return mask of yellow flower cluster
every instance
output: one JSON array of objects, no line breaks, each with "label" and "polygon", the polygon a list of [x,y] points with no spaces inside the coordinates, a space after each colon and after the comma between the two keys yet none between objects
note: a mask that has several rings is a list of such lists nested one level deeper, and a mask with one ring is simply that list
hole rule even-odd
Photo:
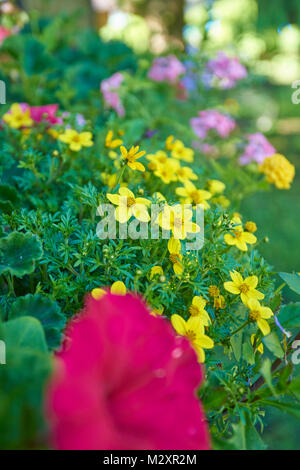
[{"label": "yellow flower cluster", "polygon": [[[237,215],[231,220],[231,233],[225,234],[224,237],[225,242],[229,245],[236,246],[239,250],[244,251],[248,250],[247,244],[254,244],[257,240],[256,236],[249,232],[255,231],[256,226],[251,225],[251,226],[248,225],[248,231],[244,231],[241,220]],[[250,231],[249,228],[250,227]]]},{"label": "yellow flower cluster", "polygon": [[179,335],[184,336],[189,340],[197,355],[199,363],[203,363],[205,360],[205,353],[204,349],[210,349],[214,347],[214,343],[212,339],[205,334],[205,327],[209,326],[211,321],[209,316],[205,309],[206,301],[202,296],[193,296],[192,303],[189,309],[190,316],[186,322],[179,314],[173,314],[171,317],[171,322],[175,330]]},{"label": "yellow flower cluster", "polygon": [[261,172],[265,174],[267,181],[275,185],[279,189],[290,189],[293,180],[295,175],[295,168],[283,155],[275,154],[266,158],[263,163],[259,166]]}]

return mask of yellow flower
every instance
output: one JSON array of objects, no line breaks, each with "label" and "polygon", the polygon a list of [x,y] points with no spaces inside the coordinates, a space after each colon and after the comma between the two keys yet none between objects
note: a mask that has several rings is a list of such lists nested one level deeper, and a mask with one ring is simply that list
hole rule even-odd
[{"label": "yellow flower", "polygon": [[109,130],[106,136],[105,141],[105,146],[112,149],[120,146],[123,142],[121,139],[113,139],[113,131],[111,130]]},{"label": "yellow flower", "polygon": [[205,308],[207,302],[206,301],[203,297],[199,296],[194,296],[192,300],[192,304],[189,308],[189,312],[191,316],[192,317],[196,317],[195,316],[200,318],[202,323],[204,326],[208,326],[210,322],[210,318]]},{"label": "yellow flower", "polygon": [[251,233],[253,233],[257,231],[257,226],[254,222],[250,221],[249,221],[245,223],[245,230]]},{"label": "yellow flower", "polygon": [[243,303],[247,306],[249,299],[263,299],[264,295],[256,289],[258,282],[257,276],[250,276],[245,279],[237,272],[233,270],[230,274],[232,281],[224,282],[224,288],[229,292],[236,295],[240,295]]},{"label": "yellow flower", "polygon": [[218,180],[214,180],[214,179],[212,180],[208,180],[206,185],[209,192],[214,195],[214,194],[218,194],[222,193],[225,189],[226,187],[224,183]]},{"label": "yellow flower", "polygon": [[157,308],[153,308],[150,312],[151,315],[156,316],[161,316],[163,314],[164,308],[165,307],[161,306]]},{"label": "yellow flower", "polygon": [[[256,342],[255,348],[255,352],[257,351],[261,353],[259,354],[263,354],[264,353],[264,349],[263,344],[261,341],[257,346],[257,344]],[[252,334],[250,339],[251,341],[252,346],[254,345],[255,337],[257,335],[253,334]]]},{"label": "yellow flower", "polygon": [[159,225],[165,230],[171,230],[173,233],[175,238],[183,240],[186,238],[188,233],[196,233],[200,232],[200,227],[196,224],[191,221],[193,213],[192,210],[186,208],[179,204],[171,207],[166,204],[163,209],[158,218]]},{"label": "yellow flower", "polygon": [[225,209],[229,207],[230,203],[229,199],[224,196],[225,195],[219,195],[221,196],[215,197],[212,200],[212,201],[214,204],[218,204],[225,208]]},{"label": "yellow flower", "polygon": [[159,166],[159,165],[164,164],[168,161],[168,156],[166,153],[166,152],[160,150],[153,154],[148,154],[146,158],[151,162],[148,165],[148,169],[152,171],[156,170]]},{"label": "yellow flower", "polygon": [[30,116],[30,110],[29,108],[24,111],[23,111],[21,107],[18,103],[14,103],[10,108],[10,112],[5,114],[4,113],[3,119],[10,127],[14,129],[18,129],[22,127],[30,127],[33,125],[33,121]]},{"label": "yellow flower", "polygon": [[[121,281],[117,281],[112,284],[112,285],[110,289],[111,294],[123,296],[126,295],[126,288],[125,284]],[[106,290],[101,288],[96,288],[91,291],[91,293],[92,297],[97,300],[101,299],[106,293]]]},{"label": "yellow flower", "polygon": [[64,133],[60,135],[59,135],[58,139],[64,143],[68,144],[71,150],[76,152],[80,151],[82,147],[89,147],[93,146],[92,136],[92,132],[85,132],[79,133],[75,130],[70,129],[66,129]]},{"label": "yellow flower", "polygon": [[175,330],[179,335],[184,336],[189,340],[196,353],[198,357],[198,361],[202,364],[205,360],[205,354],[204,349],[210,349],[214,347],[214,343],[211,338],[204,334],[204,327],[201,320],[200,316],[191,317],[186,321],[180,316],[174,313],[171,317],[171,322]]},{"label": "yellow flower", "polygon": [[208,289],[209,296],[212,297],[216,297],[220,295],[220,292],[218,287],[214,285],[210,285]]},{"label": "yellow flower", "polygon": [[185,147],[182,141],[178,140],[176,140],[173,144],[172,142],[171,156],[179,160],[182,160],[190,163],[193,162],[194,156],[194,152],[192,149]]},{"label": "yellow flower", "polygon": [[203,205],[204,209],[208,209],[210,207],[207,201],[207,200],[211,198],[211,193],[207,192],[209,191],[197,189],[193,183],[189,181],[185,183],[184,187],[182,187],[176,188],[176,194],[180,196],[184,197],[184,202],[187,204],[191,203],[194,205]]},{"label": "yellow flower", "polygon": [[171,135],[167,137],[166,142],[166,149],[170,151],[171,150],[173,149],[174,141],[174,137],[175,136]]},{"label": "yellow flower", "polygon": [[134,147],[134,146],[131,147],[129,151],[123,146],[120,147],[120,148],[122,155],[126,162],[129,167],[134,170],[145,171],[145,169],[144,165],[139,162],[135,161],[137,160],[147,153],[144,151],[140,151],[139,153],[139,146]]},{"label": "yellow flower", "polygon": [[227,244],[232,246],[235,245],[239,250],[244,251],[248,250],[247,244],[254,244],[257,240],[256,236],[251,233],[243,231],[243,229],[241,220],[237,216],[231,221],[234,226],[231,230],[232,233],[224,235],[224,239]]},{"label": "yellow flower", "polygon": [[290,187],[295,175],[295,168],[283,155],[279,154],[275,154],[271,156],[266,158],[265,158],[264,162],[259,166],[260,171],[266,175],[267,181],[274,184],[279,189],[290,189]]},{"label": "yellow flower", "polygon": [[175,172],[176,175],[178,180],[184,184],[190,180],[197,180],[198,178],[198,176],[194,173],[192,169],[188,167],[183,167],[179,166],[177,170]]},{"label": "yellow flower", "polygon": [[47,133],[52,137],[55,139],[58,139],[60,134],[59,133],[56,129],[52,128],[51,128],[47,130]]},{"label": "yellow flower", "polygon": [[260,329],[264,336],[268,335],[270,332],[270,327],[267,321],[265,320],[270,318],[274,315],[272,311],[269,307],[265,307],[261,305],[260,304],[255,298],[250,298],[247,302],[247,306],[250,310],[249,314],[249,318],[251,321],[256,322],[259,329]]},{"label": "yellow flower", "polygon": [[168,244],[169,258],[173,266],[174,273],[177,275],[181,275],[183,272],[183,266],[181,262],[182,258],[181,251],[181,244],[179,240],[178,239],[170,238],[168,242]]},{"label": "yellow flower", "polygon": [[114,205],[118,206],[115,211],[115,219],[121,223],[127,222],[132,215],[133,216],[142,222],[147,222],[151,219],[146,208],[152,203],[150,201],[144,198],[136,198],[132,192],[126,188],[122,187],[118,190],[119,194],[112,194],[108,193],[107,197]]},{"label": "yellow flower", "polygon": [[224,297],[221,295],[214,297],[214,302],[213,306],[216,310],[223,309],[224,309],[226,305]]},{"label": "yellow flower", "polygon": [[110,188],[112,188],[111,189],[115,187],[117,182],[117,175],[115,174],[110,174],[103,172],[101,174],[102,182]]},{"label": "yellow flower", "polygon": [[154,172],[155,176],[158,176],[165,184],[169,184],[171,182],[177,181],[177,177],[176,173],[178,166],[179,168],[179,164],[176,160],[169,158],[168,158],[166,162],[162,164],[157,164],[156,169]]},{"label": "yellow flower", "polygon": [[151,268],[150,277],[151,281],[155,275],[160,275],[160,276],[164,274],[163,271],[162,267],[160,266],[154,266]]}]

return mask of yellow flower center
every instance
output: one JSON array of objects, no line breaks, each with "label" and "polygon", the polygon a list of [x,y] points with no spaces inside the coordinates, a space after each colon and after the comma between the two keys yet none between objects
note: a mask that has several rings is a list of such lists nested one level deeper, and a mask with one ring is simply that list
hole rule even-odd
[{"label": "yellow flower center", "polygon": [[256,321],[260,318],[260,314],[259,310],[252,310],[249,315],[251,320]]},{"label": "yellow flower center", "polygon": [[241,231],[236,230],[234,231],[234,235],[237,239],[241,238],[243,232]]},{"label": "yellow flower center", "polygon": [[195,316],[199,314],[199,310],[196,306],[192,305],[189,308],[189,312],[191,316]]},{"label": "yellow flower center", "polygon": [[154,170],[158,167],[157,166],[154,162],[150,162],[148,165],[149,170],[153,171]]},{"label": "yellow flower center", "polygon": [[244,294],[245,294],[250,290],[248,285],[245,283],[244,283],[240,285],[239,288],[240,292]]},{"label": "yellow flower center", "polygon": [[171,254],[170,253],[169,258],[172,263],[172,264],[176,264],[178,261],[178,256],[175,254]]},{"label": "yellow flower center", "polygon": [[182,218],[175,217],[174,220],[174,227],[179,228],[183,227],[182,226]]},{"label": "yellow flower center", "polygon": [[199,204],[201,202],[201,198],[198,191],[192,191],[190,195],[192,197],[193,201],[195,204]]},{"label": "yellow flower center", "polygon": [[80,143],[80,135],[74,135],[72,139],[72,141],[76,143]]},{"label": "yellow flower center", "polygon": [[196,334],[195,332],[191,330],[187,330],[186,333],[186,338],[192,342],[196,339]]},{"label": "yellow flower center", "polygon": [[130,207],[134,205],[135,203],[135,198],[130,196],[130,197],[127,198],[127,207]]}]

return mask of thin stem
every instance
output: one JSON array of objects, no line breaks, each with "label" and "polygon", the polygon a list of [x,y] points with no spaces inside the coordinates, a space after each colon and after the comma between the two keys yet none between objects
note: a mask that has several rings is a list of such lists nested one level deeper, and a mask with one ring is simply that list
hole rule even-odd
[{"label": "thin stem", "polygon": [[251,322],[247,319],[247,321],[245,322],[233,332],[232,331],[231,336],[235,335],[237,333],[245,327]]}]

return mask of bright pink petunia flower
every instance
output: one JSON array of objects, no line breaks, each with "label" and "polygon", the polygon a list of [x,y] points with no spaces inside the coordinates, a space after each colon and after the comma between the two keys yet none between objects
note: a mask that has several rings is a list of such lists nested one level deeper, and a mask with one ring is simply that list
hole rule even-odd
[{"label": "bright pink petunia flower", "polygon": [[207,62],[206,67],[206,71],[211,77],[215,76],[219,82],[220,88],[226,89],[233,88],[236,84],[236,82],[242,79],[247,77],[247,71],[245,67],[240,63],[237,57],[231,58],[226,55],[223,51],[219,51],[217,57]]},{"label": "bright pink petunia flower", "polygon": [[202,378],[202,371],[195,354],[185,337],[176,337],[169,322],[165,319],[151,316],[144,303],[138,298],[130,294],[119,296],[108,293],[99,300],[88,297],[85,309],[70,324],[67,333],[68,339],[58,356],[59,366],[51,381],[47,391],[47,414],[50,424],[54,447],[60,449],[145,450],[210,449],[210,440],[208,430],[201,404],[196,397],[196,390]]},{"label": "bright pink petunia flower", "polygon": [[252,161],[254,161],[260,164],[263,163],[264,159],[272,155],[276,152],[275,148],[271,145],[264,135],[260,133],[255,133],[247,135],[248,143],[245,148],[244,154],[240,156],[239,162],[243,165],[248,164]]},{"label": "bright pink petunia flower", "polygon": [[236,125],[234,119],[217,111],[212,109],[199,112],[197,117],[191,119],[190,123],[196,135],[201,139],[205,139],[209,130],[214,129],[218,133],[221,138],[226,138],[235,127]]}]

